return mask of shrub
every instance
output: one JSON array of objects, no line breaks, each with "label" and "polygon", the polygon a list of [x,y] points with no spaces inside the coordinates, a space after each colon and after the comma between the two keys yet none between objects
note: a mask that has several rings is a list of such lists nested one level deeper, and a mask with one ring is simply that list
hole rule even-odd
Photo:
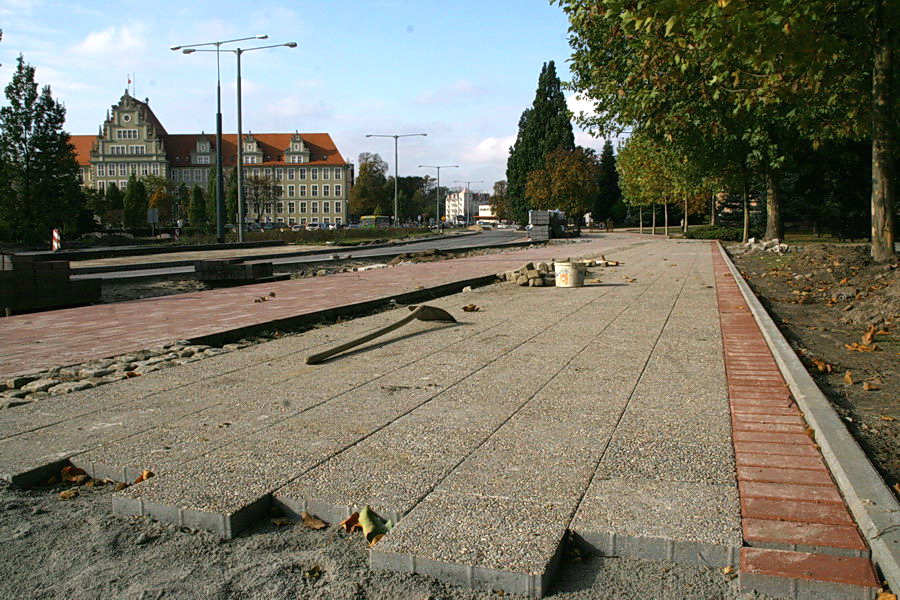
[{"label": "shrub", "polygon": [[699,226],[690,228],[685,237],[689,239],[717,239],[727,241],[742,241],[743,237],[743,232],[741,228],[734,227],[712,226]]}]

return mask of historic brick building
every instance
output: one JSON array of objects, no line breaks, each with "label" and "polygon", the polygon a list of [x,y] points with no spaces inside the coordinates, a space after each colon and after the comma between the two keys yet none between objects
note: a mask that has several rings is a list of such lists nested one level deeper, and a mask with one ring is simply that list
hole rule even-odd
[{"label": "historic brick building", "polygon": [[[347,224],[349,191],[353,178],[352,164],[346,162],[327,133],[296,133],[249,133],[244,135],[245,220],[255,221],[258,214],[263,222],[294,224],[318,223],[327,224]],[[84,186],[104,191],[114,181],[123,191],[129,176],[162,176],[190,188],[196,185],[206,189],[216,162],[215,134],[169,134],[149,106],[148,102],[135,99],[126,90],[118,104],[112,106],[97,135],[71,135],[81,169]],[[253,190],[248,189],[247,179],[265,177],[272,183],[272,196],[255,207]],[[237,164],[237,134],[223,134],[223,165],[227,172]],[[233,222],[236,215],[229,215],[226,221]]]}]

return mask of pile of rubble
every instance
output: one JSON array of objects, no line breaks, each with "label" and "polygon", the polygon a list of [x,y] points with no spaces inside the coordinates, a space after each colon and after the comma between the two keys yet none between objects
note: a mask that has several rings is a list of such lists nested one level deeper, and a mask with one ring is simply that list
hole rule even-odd
[{"label": "pile of rubble", "polygon": [[181,340],[168,345],[64,367],[57,367],[31,374],[15,376],[0,381],[0,408],[9,408],[51,396],[55,396],[92,388],[129,378],[192,362],[247,347],[258,340],[244,340],[219,347],[197,344]]},{"label": "pile of rubble", "polygon": [[[541,262],[537,263],[529,262],[515,270],[498,273],[497,277],[502,281],[513,282],[520,286],[537,287],[556,286],[555,262]],[[619,261],[611,261],[602,256],[597,260],[593,259],[573,261],[569,259],[560,262],[572,263],[584,269],[591,267],[610,267],[619,266]]]},{"label": "pile of rubble", "polygon": [[749,251],[765,251],[777,254],[782,254],[790,252],[791,248],[776,238],[771,240],[762,241],[755,238],[749,238],[748,242],[741,245]]}]

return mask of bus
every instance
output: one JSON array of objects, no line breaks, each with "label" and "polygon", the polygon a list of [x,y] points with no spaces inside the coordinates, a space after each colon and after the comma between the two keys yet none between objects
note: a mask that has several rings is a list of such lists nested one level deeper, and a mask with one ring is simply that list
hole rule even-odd
[{"label": "bus", "polygon": [[391,219],[389,216],[373,215],[369,215],[360,217],[360,228],[386,228],[390,227]]}]

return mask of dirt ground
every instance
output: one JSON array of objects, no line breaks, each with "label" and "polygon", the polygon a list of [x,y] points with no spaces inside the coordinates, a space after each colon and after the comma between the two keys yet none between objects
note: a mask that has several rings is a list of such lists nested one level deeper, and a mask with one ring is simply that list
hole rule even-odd
[{"label": "dirt ground", "polygon": [[[281,527],[266,522],[235,539],[224,542],[213,535],[137,518],[115,517],[111,511],[112,486],[78,487],[80,494],[69,501],[60,499],[58,493],[76,488],[73,483],[21,491],[0,483],[0,598],[76,600],[101,599],[130,600],[172,599],[311,600],[492,600],[505,596],[499,592],[480,592],[451,586],[427,577],[369,570],[366,545],[360,534],[348,534],[334,526],[315,532],[295,522]],[[569,557],[557,576],[548,597],[557,600],[620,600],[628,597],[649,600],[736,600],[739,596],[735,574],[699,566],[680,566],[652,561],[614,557],[589,556],[576,563]]]},{"label": "dirt ground", "polygon": [[808,243],[781,255],[763,251],[747,251],[740,243],[726,246],[736,265],[769,312],[802,361],[888,484],[900,496],[900,382],[898,376],[900,355],[900,265],[875,264],[868,255],[868,246]]}]

